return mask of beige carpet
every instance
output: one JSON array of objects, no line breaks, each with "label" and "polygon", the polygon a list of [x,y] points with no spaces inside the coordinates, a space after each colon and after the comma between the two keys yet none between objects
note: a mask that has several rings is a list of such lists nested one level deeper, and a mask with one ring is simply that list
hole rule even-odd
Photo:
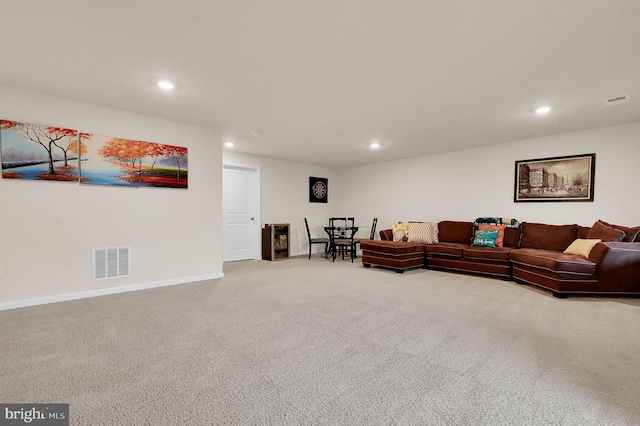
[{"label": "beige carpet", "polygon": [[0,312],[0,402],[70,402],[71,424],[166,425],[640,425],[640,299],[553,298],[550,293],[504,281],[416,269],[403,274],[338,260],[334,264],[319,256],[275,262],[251,261],[225,264],[225,279]]}]

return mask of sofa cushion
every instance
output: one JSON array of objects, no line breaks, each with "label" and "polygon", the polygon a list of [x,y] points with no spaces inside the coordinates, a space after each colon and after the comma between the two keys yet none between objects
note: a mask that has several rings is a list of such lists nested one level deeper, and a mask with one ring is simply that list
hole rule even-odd
[{"label": "sofa cushion", "polygon": [[424,252],[424,244],[403,242],[368,240],[363,240],[361,243],[361,249],[377,253],[381,253],[395,255],[400,255],[419,252]]},{"label": "sofa cushion", "polygon": [[453,257],[462,257],[464,249],[469,247],[469,244],[441,242],[433,244],[428,244],[424,246],[426,251],[428,255],[437,255]]},{"label": "sofa cushion", "polygon": [[384,229],[386,230],[381,230],[379,231],[380,239],[383,241],[392,241],[393,239],[393,234],[391,229]]},{"label": "sofa cushion", "polygon": [[463,253],[464,258],[484,260],[488,260],[509,261],[510,254],[513,249],[508,247],[497,247],[493,248],[487,247],[479,247],[474,246],[470,247],[464,248]]},{"label": "sofa cushion", "polygon": [[600,222],[596,222],[592,227],[588,235],[587,239],[599,239],[604,242],[619,242],[624,240],[626,236],[625,232],[615,228],[606,225]]},{"label": "sofa cushion", "polygon": [[519,246],[521,231],[520,227],[516,228],[506,228],[505,233],[503,245],[505,247],[510,247],[515,248]]},{"label": "sofa cushion", "polygon": [[438,223],[439,232],[438,237],[440,242],[459,243],[468,245],[471,243],[473,236],[473,222],[451,221],[442,221]]},{"label": "sofa cushion", "polygon": [[578,225],[577,234],[577,238],[582,239],[586,239],[588,238],[588,234],[591,229],[591,227],[586,227]]},{"label": "sofa cushion", "polygon": [[549,250],[564,251],[577,237],[577,224],[565,225],[553,225],[537,223],[532,223],[524,222],[522,225],[522,233],[519,247],[524,248],[542,249]]},{"label": "sofa cushion", "polygon": [[534,249],[516,249],[511,251],[510,255],[510,259],[513,263],[530,266],[562,274],[593,275],[596,270],[596,263],[590,261],[580,256],[567,254],[557,251]]},{"label": "sofa cushion", "polygon": [[629,227],[618,225],[608,223],[602,220],[598,220],[601,224],[623,231],[625,234],[625,239],[622,241],[631,242],[636,241],[640,241],[640,226],[636,227]]},{"label": "sofa cushion", "polygon": [[438,227],[437,223],[430,222],[409,222],[408,227],[408,241],[411,242],[427,243],[427,244],[440,242],[438,240]]}]

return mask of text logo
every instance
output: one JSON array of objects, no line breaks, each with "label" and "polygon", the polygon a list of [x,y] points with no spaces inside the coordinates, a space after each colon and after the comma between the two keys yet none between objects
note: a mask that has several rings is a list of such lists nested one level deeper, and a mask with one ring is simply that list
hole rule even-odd
[{"label": "text logo", "polygon": [[21,425],[54,426],[69,426],[69,404],[0,404],[0,426]]}]

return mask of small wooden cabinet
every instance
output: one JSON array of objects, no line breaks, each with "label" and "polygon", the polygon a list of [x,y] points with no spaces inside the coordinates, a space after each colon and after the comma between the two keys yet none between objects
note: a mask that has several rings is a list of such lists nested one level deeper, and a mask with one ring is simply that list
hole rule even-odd
[{"label": "small wooden cabinet", "polygon": [[271,260],[271,261],[287,259],[289,258],[289,224],[265,224],[262,230],[262,260]]}]

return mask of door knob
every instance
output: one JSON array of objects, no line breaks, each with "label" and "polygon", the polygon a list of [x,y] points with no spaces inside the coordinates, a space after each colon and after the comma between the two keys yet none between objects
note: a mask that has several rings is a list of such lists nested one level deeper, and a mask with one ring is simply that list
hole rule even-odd
[{"label": "door knob", "polygon": [[255,218],[253,217],[251,217],[252,222]]}]

